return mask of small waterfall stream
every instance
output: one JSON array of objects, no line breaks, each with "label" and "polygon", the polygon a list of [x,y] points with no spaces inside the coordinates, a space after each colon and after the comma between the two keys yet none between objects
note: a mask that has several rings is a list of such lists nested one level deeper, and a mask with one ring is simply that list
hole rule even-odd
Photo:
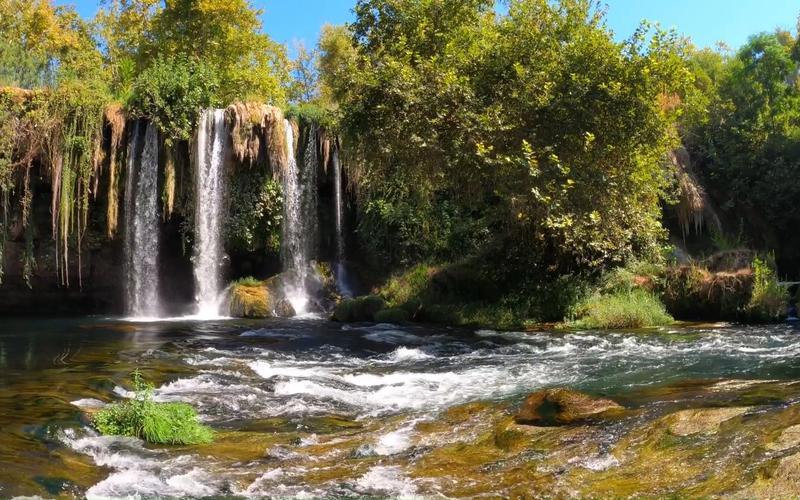
[{"label": "small waterfall stream", "polygon": [[139,146],[139,123],[137,122],[130,142],[125,197],[125,214],[126,222],[125,261],[127,269],[126,296],[126,313],[133,317],[158,317],[160,313],[158,292],[159,288],[158,257],[159,253],[158,173],[158,133],[155,125],[148,122],[145,133],[145,140],[138,163],[136,154]]},{"label": "small waterfall stream", "polygon": [[284,270],[291,272],[290,279],[286,286],[286,297],[292,305],[296,314],[302,314],[307,311],[309,299],[305,284],[316,244],[317,195],[316,191],[317,163],[316,130],[312,128],[309,132],[309,137],[302,164],[298,165],[295,153],[295,140],[293,126],[287,119],[285,123],[287,154],[287,163],[283,172],[284,192],[284,211],[282,253]]},{"label": "small waterfall stream", "polygon": [[198,129],[196,152],[195,186],[196,190],[195,223],[194,273],[197,309],[196,314],[201,317],[215,317],[219,315],[223,296],[222,292],[220,267],[223,260],[222,229],[222,215],[224,195],[224,176],[225,144],[228,133],[223,109],[209,109],[202,112]]},{"label": "small waterfall stream", "polygon": [[342,190],[342,174],[338,148],[334,147],[333,150],[331,160],[333,168],[334,182],[334,193],[336,233],[336,253],[335,276],[338,289],[342,295],[349,297],[353,295],[349,282],[345,265],[346,256],[343,215],[344,209],[344,202]]}]

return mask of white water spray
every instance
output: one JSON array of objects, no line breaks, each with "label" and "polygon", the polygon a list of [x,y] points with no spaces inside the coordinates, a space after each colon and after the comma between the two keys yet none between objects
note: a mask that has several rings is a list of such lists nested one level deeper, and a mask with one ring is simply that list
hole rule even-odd
[{"label": "white water spray", "polygon": [[227,128],[223,109],[209,109],[202,112],[198,129],[196,149],[195,190],[196,203],[195,210],[195,228],[194,273],[197,309],[196,314],[200,317],[218,317],[224,296],[222,292],[220,267],[223,260],[222,233],[222,219],[224,192],[224,173],[225,143],[227,136]]},{"label": "white water spray", "polygon": [[159,288],[158,258],[159,252],[158,176],[158,133],[155,125],[148,123],[145,134],[145,141],[136,170],[136,156],[139,139],[139,123],[137,123],[130,142],[125,197],[126,236],[125,249],[125,262],[127,270],[126,292],[127,298],[126,308],[129,315],[135,317],[158,317],[160,313],[158,292]]}]

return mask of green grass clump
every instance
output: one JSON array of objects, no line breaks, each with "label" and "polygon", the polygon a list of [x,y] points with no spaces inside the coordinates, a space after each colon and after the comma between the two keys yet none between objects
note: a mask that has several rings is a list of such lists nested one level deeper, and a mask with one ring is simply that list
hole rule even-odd
[{"label": "green grass clump", "polygon": [[258,287],[263,285],[263,282],[251,276],[247,276],[238,279],[233,282],[232,285],[238,285],[248,287]]},{"label": "green grass clump", "polygon": [[213,432],[210,428],[199,423],[197,413],[191,405],[179,402],[159,403],[153,401],[153,387],[144,381],[137,370],[133,374],[135,397],[129,401],[111,404],[99,411],[93,418],[94,427],[102,434],[135,437],[154,444],[178,444],[189,445],[210,443],[213,439]]},{"label": "green grass clump", "polygon": [[625,292],[618,292],[607,295],[594,295],[585,301],[578,309],[579,319],[569,324],[570,327],[592,329],[608,329],[641,328],[671,324],[674,320],[666,311],[664,306],[656,296],[644,290],[632,290]]}]

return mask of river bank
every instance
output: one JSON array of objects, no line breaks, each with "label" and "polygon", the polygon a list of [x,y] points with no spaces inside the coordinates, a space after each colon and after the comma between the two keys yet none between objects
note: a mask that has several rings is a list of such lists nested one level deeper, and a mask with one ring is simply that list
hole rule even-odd
[{"label": "river bank", "polygon": [[[548,332],[535,334],[422,326],[360,323],[347,326],[322,320],[260,320],[129,322],[100,318],[63,320],[9,320],[0,335],[2,447],[1,495],[83,496],[168,495],[210,496],[309,495],[317,496],[510,495],[540,491],[558,495],[793,494],[793,483],[784,480],[798,461],[794,427],[800,420],[793,403],[800,395],[799,337],[788,326],[664,328],[631,332]],[[156,385],[156,400],[190,402],[217,434],[213,444],[196,446],[151,446],[134,439],[98,436],[90,427],[86,411],[129,395],[131,370],[136,367]],[[566,387],[618,402],[625,410],[614,418],[552,427],[522,426],[513,420],[527,394],[549,387]]]}]

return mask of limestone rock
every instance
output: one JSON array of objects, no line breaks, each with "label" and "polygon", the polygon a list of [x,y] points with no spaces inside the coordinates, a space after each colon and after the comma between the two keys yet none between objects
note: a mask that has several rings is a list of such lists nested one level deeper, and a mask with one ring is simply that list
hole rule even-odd
[{"label": "limestone rock", "polygon": [[293,306],[289,300],[284,298],[279,300],[275,308],[275,315],[278,317],[287,318],[295,316],[296,312]]},{"label": "limestone rock", "polygon": [[563,425],[601,418],[622,412],[625,408],[610,399],[598,398],[576,391],[563,388],[555,388],[535,392],[527,397],[515,418],[518,424],[543,426],[554,425]]},{"label": "limestone rock", "polygon": [[740,415],[748,411],[750,407],[732,407],[728,408],[706,408],[682,410],[671,414],[664,417],[664,421],[667,423],[668,429],[673,435],[682,436],[686,436],[700,433],[709,434],[716,433],[722,423]]}]

